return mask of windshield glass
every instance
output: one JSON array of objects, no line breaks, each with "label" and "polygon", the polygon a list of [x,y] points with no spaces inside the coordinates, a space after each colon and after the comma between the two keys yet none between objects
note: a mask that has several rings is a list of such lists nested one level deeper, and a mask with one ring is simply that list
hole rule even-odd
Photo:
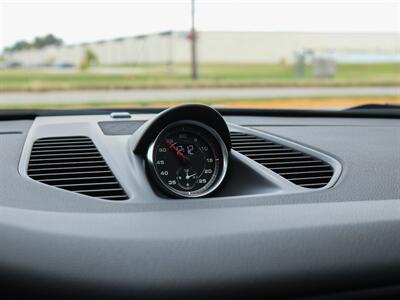
[{"label": "windshield glass", "polygon": [[400,1],[345,1],[337,0],[301,1],[207,1],[203,0],[147,1],[14,1],[0,0],[0,108],[73,108],[170,106],[178,103],[197,102],[226,107],[322,109],[341,109],[366,104],[400,104]]}]

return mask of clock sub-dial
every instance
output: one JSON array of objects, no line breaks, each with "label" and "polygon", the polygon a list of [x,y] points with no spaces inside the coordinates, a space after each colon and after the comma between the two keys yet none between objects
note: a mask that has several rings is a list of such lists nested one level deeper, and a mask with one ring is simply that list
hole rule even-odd
[{"label": "clock sub-dial", "polygon": [[177,183],[182,189],[189,190],[193,189],[197,182],[197,179],[201,176],[198,176],[197,172],[196,172],[190,168],[186,168],[185,167],[178,169],[176,179],[177,177]]},{"label": "clock sub-dial", "polygon": [[215,190],[222,181],[226,171],[227,165],[227,151],[225,145],[214,130],[200,123],[187,121],[174,124],[168,127],[160,133],[152,146],[149,150],[148,156],[153,173],[155,173],[156,180],[164,191],[175,196],[186,197],[198,197],[206,195]]}]

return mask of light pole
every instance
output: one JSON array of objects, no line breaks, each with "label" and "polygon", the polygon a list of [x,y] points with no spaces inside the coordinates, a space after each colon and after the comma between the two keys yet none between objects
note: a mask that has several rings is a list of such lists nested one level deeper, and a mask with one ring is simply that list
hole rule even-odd
[{"label": "light pole", "polygon": [[191,71],[192,79],[195,80],[198,78],[197,61],[196,45],[197,39],[195,27],[195,0],[192,0],[191,3]]}]

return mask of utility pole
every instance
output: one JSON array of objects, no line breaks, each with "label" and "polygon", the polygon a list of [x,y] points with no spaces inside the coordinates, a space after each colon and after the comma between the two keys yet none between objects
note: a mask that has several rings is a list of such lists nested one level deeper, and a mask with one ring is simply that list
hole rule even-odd
[{"label": "utility pole", "polygon": [[195,27],[195,0],[192,0],[191,3],[192,3],[191,8],[191,19],[192,23],[191,32],[191,67],[192,79],[194,80],[198,79],[198,72],[196,46],[197,41],[197,37]]}]

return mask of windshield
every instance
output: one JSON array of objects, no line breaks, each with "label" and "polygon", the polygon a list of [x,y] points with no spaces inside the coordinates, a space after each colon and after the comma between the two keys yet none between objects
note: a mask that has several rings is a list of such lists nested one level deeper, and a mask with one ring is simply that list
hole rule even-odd
[{"label": "windshield", "polygon": [[310,109],[340,109],[367,104],[400,104],[400,1],[343,1],[339,0],[319,1],[207,1],[203,0],[147,1],[0,1],[0,109],[19,108],[75,108],[169,106],[179,103],[194,102],[226,107]]}]

